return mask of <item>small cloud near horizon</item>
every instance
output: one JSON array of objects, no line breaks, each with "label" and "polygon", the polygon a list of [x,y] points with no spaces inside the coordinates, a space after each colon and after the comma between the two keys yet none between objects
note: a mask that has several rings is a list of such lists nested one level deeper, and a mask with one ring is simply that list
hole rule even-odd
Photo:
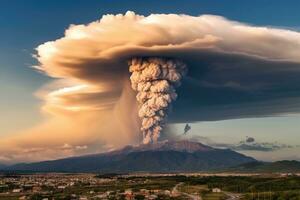
[{"label": "small cloud near horizon", "polygon": [[222,143],[216,142],[209,138],[210,137],[198,136],[194,136],[189,139],[203,143],[216,148],[227,148],[236,151],[259,151],[264,152],[279,151],[277,150],[296,148],[300,146],[298,145],[293,145],[283,144],[276,142],[259,142],[253,137],[249,137],[247,136],[245,140],[241,140],[240,142],[236,143]]}]

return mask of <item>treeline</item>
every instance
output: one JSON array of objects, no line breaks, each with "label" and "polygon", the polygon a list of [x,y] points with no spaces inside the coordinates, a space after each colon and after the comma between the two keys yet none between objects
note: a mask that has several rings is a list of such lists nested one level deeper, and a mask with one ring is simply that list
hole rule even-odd
[{"label": "treeline", "polygon": [[[290,191],[299,190],[300,192],[300,177],[296,176],[286,177],[260,177],[256,176],[246,177],[232,176],[222,177],[218,176],[202,177],[172,176],[174,177],[148,177],[152,180],[158,179],[156,180],[167,180],[175,182],[183,182],[190,185],[206,185],[210,188],[219,188],[225,191],[233,192],[238,193],[264,192]],[[137,179],[136,177],[132,179]]]},{"label": "treeline", "polygon": [[258,192],[248,193],[244,196],[244,200],[299,200],[300,198],[300,191],[279,191],[275,192]]},{"label": "treeline", "polygon": [[274,192],[279,191],[287,191],[300,190],[300,177],[295,176],[291,177],[274,178],[254,177],[235,177],[229,176],[231,177],[205,177],[201,178],[193,177],[188,177],[182,182],[187,182],[192,185],[201,184],[206,184],[210,188],[219,188],[225,191],[233,192],[238,193],[261,192],[268,191]]}]

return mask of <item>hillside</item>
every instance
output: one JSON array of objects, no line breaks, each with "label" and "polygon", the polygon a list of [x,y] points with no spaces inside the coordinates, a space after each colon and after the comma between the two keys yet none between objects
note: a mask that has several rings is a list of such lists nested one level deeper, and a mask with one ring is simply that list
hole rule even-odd
[{"label": "hillside", "polygon": [[5,169],[10,170],[35,171],[54,172],[119,172],[123,173],[130,172],[181,172],[206,171],[226,168],[241,164],[255,161],[256,160],[231,150],[217,149],[199,143],[186,141],[178,141],[176,142],[163,142],[154,144],[135,146],[128,146],[119,150],[106,153],[77,157],[73,157],[64,159],[25,164],[18,164]]},{"label": "hillside", "polygon": [[6,167],[7,167],[7,165],[0,163],[0,170]]}]

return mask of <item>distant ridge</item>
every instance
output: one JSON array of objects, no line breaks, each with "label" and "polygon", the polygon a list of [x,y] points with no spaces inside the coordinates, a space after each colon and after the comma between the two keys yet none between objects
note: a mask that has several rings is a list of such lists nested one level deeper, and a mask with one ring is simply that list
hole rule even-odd
[{"label": "distant ridge", "polygon": [[50,161],[46,161],[26,164],[18,164],[5,168],[8,170],[12,170],[44,172],[102,172],[106,173],[113,172],[123,173],[136,172],[186,172],[207,171],[221,169],[256,161],[256,160],[252,158],[228,149],[216,149],[196,142],[186,141],[165,141],[154,144],[144,144],[137,146],[127,146],[119,150],[109,152],[100,154],[89,155],[78,157],[74,157]]}]

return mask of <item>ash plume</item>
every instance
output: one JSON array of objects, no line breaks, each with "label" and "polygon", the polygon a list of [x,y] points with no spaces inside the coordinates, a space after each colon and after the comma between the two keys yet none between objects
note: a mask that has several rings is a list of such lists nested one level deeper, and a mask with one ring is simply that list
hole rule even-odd
[{"label": "ash plume", "polygon": [[[71,156],[69,151],[56,151],[66,143],[74,147],[87,145],[85,152],[93,153],[116,148],[130,144],[138,144],[142,141],[136,93],[131,87],[127,63],[128,59],[149,57],[175,58],[184,62],[188,67],[189,72],[182,81],[182,85],[175,90],[179,97],[172,105],[174,112],[168,116],[168,125],[175,123],[187,123],[233,119],[281,116],[300,113],[300,33],[292,30],[252,25],[230,20],[221,16],[209,15],[192,16],[183,14],[152,14],[145,16],[129,11],[122,14],[107,14],[89,24],[70,25],[61,38],[52,38],[37,47],[35,57],[38,62],[34,68],[52,79],[34,94],[42,100],[41,111],[46,114],[46,120],[26,130],[18,132],[7,138],[0,137],[0,157],[24,162],[58,158],[62,156]],[[176,135],[165,126],[162,136],[166,139],[177,139]],[[30,149],[33,147],[41,150],[37,153],[24,153],[24,148]],[[166,106],[170,111],[170,102]],[[74,150],[74,155],[79,152]]]},{"label": "ash plume", "polygon": [[130,78],[132,87],[137,93],[136,97],[139,104],[139,109],[138,114],[142,121],[141,128],[143,135],[143,143],[153,143],[157,142],[166,120],[172,101],[176,100],[177,96],[175,88],[181,84],[181,79],[187,74],[187,67],[183,62],[174,59],[156,58],[133,58],[129,63],[129,71],[132,73]]}]

